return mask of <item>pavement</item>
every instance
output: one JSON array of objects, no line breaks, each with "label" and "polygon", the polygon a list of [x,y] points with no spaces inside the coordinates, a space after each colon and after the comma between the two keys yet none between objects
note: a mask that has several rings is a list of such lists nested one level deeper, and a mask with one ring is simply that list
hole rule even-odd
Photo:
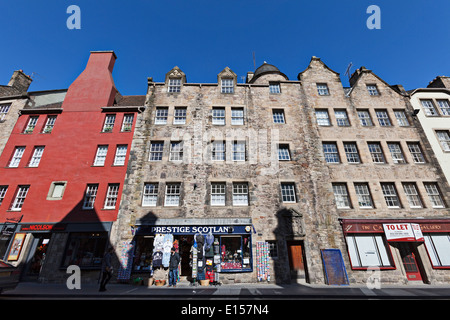
[{"label": "pavement", "polygon": [[20,282],[15,289],[3,292],[0,296],[0,300],[50,300],[55,299],[68,300],[72,299],[79,300],[90,299],[97,300],[172,300],[266,300],[327,300],[340,299],[377,300],[408,299],[427,300],[450,300],[450,285],[435,285],[419,284],[397,285],[381,285],[377,288],[372,288],[362,285],[337,286],[302,284],[279,285],[272,283],[258,283],[224,284],[216,286],[192,286],[187,282],[178,284],[176,288],[164,286],[164,287],[111,283],[107,285],[107,292],[98,292],[98,285],[92,284],[81,284],[81,289],[70,289],[64,284],[41,283],[31,282]]}]

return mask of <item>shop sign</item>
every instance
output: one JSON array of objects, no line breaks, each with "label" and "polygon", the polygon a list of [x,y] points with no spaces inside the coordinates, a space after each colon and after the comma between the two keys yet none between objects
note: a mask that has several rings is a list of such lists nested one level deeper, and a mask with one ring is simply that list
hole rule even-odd
[{"label": "shop sign", "polygon": [[384,232],[385,230],[386,239],[389,241],[423,241],[424,239],[422,233],[418,224],[403,223],[392,223],[390,224],[383,224]]},{"label": "shop sign", "polygon": [[251,229],[246,226],[140,226],[136,229],[138,234],[167,234],[165,233],[174,234],[194,234],[198,233],[207,234],[211,232],[213,234],[219,234],[242,233],[250,233]]},{"label": "shop sign", "polygon": [[61,224],[56,225],[52,224],[25,224],[27,225],[22,225],[20,230],[23,231],[34,232],[41,231],[61,231],[65,230],[66,226],[67,225]]}]

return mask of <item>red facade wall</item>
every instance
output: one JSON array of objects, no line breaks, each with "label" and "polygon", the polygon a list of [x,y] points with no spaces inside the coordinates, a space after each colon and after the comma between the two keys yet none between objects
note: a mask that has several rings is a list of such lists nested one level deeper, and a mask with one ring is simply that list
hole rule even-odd
[{"label": "red facade wall", "polygon": [[[52,133],[41,133],[48,115],[44,112],[31,115],[40,117],[32,134],[23,133],[31,114],[21,114],[0,158],[0,185],[9,187],[0,207],[0,224],[10,217],[23,216],[22,223],[30,222],[37,223],[115,221],[118,211],[136,118],[136,112],[118,112],[101,109],[113,105],[116,92],[111,72],[116,58],[114,52],[92,52],[85,70],[70,86],[62,106],[63,111],[58,114]],[[83,210],[82,205],[88,182],[99,184],[94,210]],[[115,209],[103,209],[108,183],[120,183],[119,194]],[[31,185],[21,211],[11,211],[10,207],[15,197],[18,185]],[[53,181],[67,181],[62,200],[48,200],[47,196]],[[108,152],[104,166],[94,168],[93,164],[98,145],[108,145]],[[46,146],[38,168],[27,167],[35,146]],[[117,145],[127,145],[127,155],[124,166],[114,166],[113,163]],[[17,146],[26,146],[18,168],[9,168],[8,164]],[[112,113],[116,114],[113,132],[102,132],[105,115]],[[124,114],[134,113],[132,132],[121,132]]]}]

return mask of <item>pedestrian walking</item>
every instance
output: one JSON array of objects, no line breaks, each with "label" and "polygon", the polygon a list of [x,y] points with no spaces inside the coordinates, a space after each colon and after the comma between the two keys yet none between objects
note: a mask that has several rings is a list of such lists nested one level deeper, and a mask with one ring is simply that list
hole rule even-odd
[{"label": "pedestrian walking", "polygon": [[114,251],[112,247],[110,247],[105,254],[102,261],[102,274],[99,291],[101,292],[106,291],[106,285],[109,281],[111,278],[113,273],[113,269],[111,263],[111,259],[113,252]]},{"label": "pedestrian walking", "polygon": [[179,255],[174,247],[172,247],[169,265],[169,287],[171,286],[176,287],[176,284],[178,276],[178,266],[180,262],[181,259]]}]

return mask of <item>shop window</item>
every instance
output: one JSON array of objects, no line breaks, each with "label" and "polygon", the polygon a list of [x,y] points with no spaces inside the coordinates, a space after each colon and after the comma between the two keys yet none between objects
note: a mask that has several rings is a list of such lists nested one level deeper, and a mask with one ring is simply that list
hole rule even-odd
[{"label": "shop window", "polygon": [[150,270],[152,262],[154,236],[144,236],[142,237],[136,237],[135,251],[134,255],[133,266],[133,271],[141,272]]},{"label": "shop window", "polygon": [[232,271],[236,271],[244,269],[251,269],[251,257],[250,250],[251,246],[250,241],[250,236],[221,236],[220,239],[221,268],[221,272]]},{"label": "shop window", "polygon": [[352,267],[353,268],[364,268],[373,267],[388,268],[393,267],[392,260],[388,251],[387,246],[381,235],[348,235],[346,238],[348,250]]},{"label": "shop window", "polygon": [[424,234],[425,245],[429,256],[432,263],[433,267],[445,267],[450,268],[450,234]]},{"label": "shop window", "polygon": [[107,244],[107,232],[97,232],[95,233],[71,233],[69,237],[64,255],[63,263],[62,267],[66,267],[70,265],[77,265],[81,267],[101,267],[102,260]]}]

